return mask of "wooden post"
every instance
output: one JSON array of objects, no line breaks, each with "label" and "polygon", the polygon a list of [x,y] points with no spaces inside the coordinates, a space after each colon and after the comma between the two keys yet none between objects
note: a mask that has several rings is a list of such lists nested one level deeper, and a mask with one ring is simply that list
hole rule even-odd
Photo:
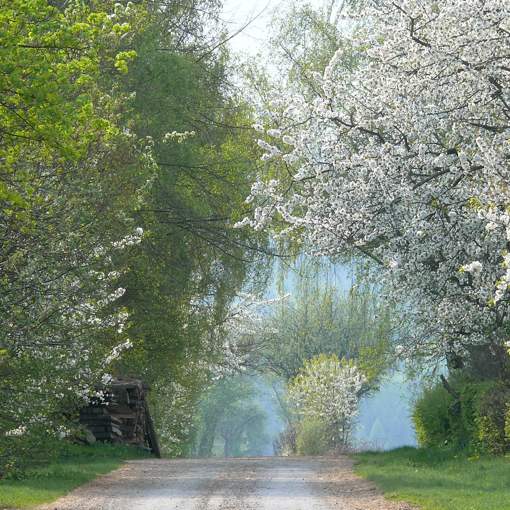
[{"label": "wooden post", "polygon": [[145,401],[145,407],[146,427],[148,439],[149,446],[154,454],[157,458],[161,458],[161,453],[157,437],[154,426],[153,421],[150,414],[147,401]]}]

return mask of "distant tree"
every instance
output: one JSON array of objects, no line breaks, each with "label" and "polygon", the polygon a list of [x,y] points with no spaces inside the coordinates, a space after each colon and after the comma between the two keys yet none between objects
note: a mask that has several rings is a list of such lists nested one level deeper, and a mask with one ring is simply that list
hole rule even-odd
[{"label": "distant tree", "polygon": [[288,380],[295,376],[302,367],[305,361],[320,354],[335,354],[341,358],[353,360],[366,365],[367,375],[374,384],[390,364],[389,354],[392,344],[391,309],[381,301],[378,288],[360,282],[346,293],[324,279],[321,270],[307,268],[298,276],[291,295],[272,306],[268,313],[263,333],[264,337],[260,347],[255,354],[255,363],[262,369],[267,370]]},{"label": "distant tree", "polygon": [[345,9],[354,2],[343,0],[323,0],[321,7],[304,0],[294,0],[281,4],[276,10],[273,18],[269,43],[280,70],[282,70],[281,77],[288,82],[289,86],[312,92],[315,80],[313,75],[318,72],[322,73],[330,60],[339,48],[346,45],[346,40],[342,33],[341,20]]},{"label": "distant tree", "polygon": [[225,457],[237,456],[260,451],[261,445],[269,440],[264,431],[266,419],[266,414],[257,402],[258,392],[254,385],[254,380],[248,376],[237,375],[222,379],[212,386],[202,397],[198,410],[198,429],[196,433],[195,453],[201,457],[208,457],[214,454],[214,445],[219,443],[222,447],[222,452]]}]

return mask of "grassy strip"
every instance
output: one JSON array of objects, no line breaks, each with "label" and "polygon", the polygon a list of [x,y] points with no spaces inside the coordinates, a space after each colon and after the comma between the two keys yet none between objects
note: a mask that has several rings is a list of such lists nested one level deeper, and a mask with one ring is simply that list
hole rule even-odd
[{"label": "grassy strip", "polygon": [[103,444],[99,444],[91,446],[67,445],[57,460],[53,461],[47,465],[28,470],[21,479],[6,479],[0,480],[0,509],[7,508],[25,508],[52,501],[67,493],[78,486],[91,480],[99,475],[108,473],[121,465],[123,461],[136,458],[144,458],[149,456],[146,452],[132,447]]},{"label": "grassy strip", "polygon": [[357,473],[375,482],[388,498],[405,501],[417,505],[424,510],[510,510],[510,457],[469,457],[458,453],[409,448],[402,448],[393,451],[376,453],[363,453],[355,456]]}]

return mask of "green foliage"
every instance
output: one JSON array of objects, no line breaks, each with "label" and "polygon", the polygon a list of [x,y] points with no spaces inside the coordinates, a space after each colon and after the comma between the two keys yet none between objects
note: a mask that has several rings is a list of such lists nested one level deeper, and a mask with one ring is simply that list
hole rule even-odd
[{"label": "green foliage", "polygon": [[272,47],[281,66],[287,70],[289,83],[292,86],[304,86],[313,89],[314,85],[313,73],[317,72],[322,73],[329,62],[339,47],[345,46],[345,37],[342,37],[339,22],[343,0],[333,0],[321,9],[314,7],[311,3],[298,1],[286,2],[283,9],[278,10],[273,22],[273,34],[271,40]]},{"label": "green foliage", "polygon": [[417,402],[413,414],[413,418],[418,438],[419,444],[425,447],[445,447],[460,449],[464,448],[474,452],[501,454],[507,452],[510,444],[505,433],[505,428],[508,405],[510,401],[510,392],[506,386],[496,382],[472,382],[468,380],[458,379],[453,381],[452,388],[459,395],[454,398],[442,385],[437,385],[425,391]]},{"label": "green foliage", "polygon": [[305,361],[320,354],[336,354],[339,358],[356,359],[371,386],[375,386],[378,380],[387,369],[390,363],[389,355],[392,331],[390,323],[391,311],[380,299],[377,289],[368,284],[359,283],[346,294],[336,287],[324,281],[320,272],[313,268],[307,268],[305,264],[290,297],[276,306],[274,316],[268,321],[267,334],[259,363],[262,367],[288,380],[296,376]]},{"label": "green foliage", "polygon": [[121,52],[120,31],[125,34],[131,30],[130,23],[137,21],[135,7],[129,15],[118,12],[116,17],[112,17],[113,2],[92,2],[88,5],[77,1],[68,2],[66,9],[59,9],[46,0],[11,0],[0,11],[0,24],[2,31],[0,38],[0,86],[3,92],[3,107],[0,112],[2,140],[0,151],[4,175],[12,177],[0,180],[0,199],[5,213],[27,223],[31,218],[31,205],[37,188],[33,180],[34,174],[26,164],[61,164],[65,162],[75,162],[88,155],[89,147],[98,139],[113,139],[120,129],[107,108],[98,108],[98,102],[106,99],[100,84],[100,75],[114,70],[114,62],[124,55],[134,56],[133,52]]},{"label": "green foliage", "polygon": [[362,453],[355,456],[357,472],[375,482],[388,498],[407,502],[417,505],[424,510],[500,510],[507,509],[510,498],[510,487],[508,483],[508,471],[510,464],[508,457],[469,457],[461,453],[446,450],[402,448],[391,452],[369,453]]},{"label": "green foliage", "polygon": [[11,473],[11,477],[0,480],[0,508],[24,508],[52,501],[80,485],[87,482],[120,466],[124,460],[149,457],[147,453],[142,450],[132,447],[103,444],[98,444],[91,446],[80,446],[61,442],[53,445],[54,457],[51,461],[39,466],[21,472]]},{"label": "green foliage", "polygon": [[440,446],[448,443],[452,439],[451,434],[450,410],[453,400],[450,394],[446,391],[442,385],[436,385],[435,387],[425,390],[420,398],[416,403],[413,414],[413,420],[419,444],[425,447]]},{"label": "green foliage", "polygon": [[201,391],[211,381],[209,368],[224,363],[222,325],[233,299],[248,279],[255,282],[268,238],[263,234],[257,236],[232,228],[233,223],[243,216],[246,208],[244,202],[256,170],[257,149],[252,136],[250,111],[224,79],[228,69],[228,55],[225,49],[202,57],[201,53],[208,45],[202,23],[221,28],[216,21],[217,2],[206,0],[190,6],[188,1],[173,2],[151,14],[145,28],[138,33],[135,42],[137,55],[123,81],[126,91],[135,91],[132,129],[141,137],[150,137],[157,170],[143,208],[136,212],[136,220],[146,231],[144,242],[135,248],[122,282],[127,291],[123,302],[130,314],[129,335],[134,345],[118,365],[117,370],[142,376],[153,388],[152,398],[155,421],[167,453],[182,455],[188,453],[193,440],[192,415]]},{"label": "green foliage", "polygon": [[510,451],[510,439],[506,433],[506,421],[510,399],[510,388],[502,383],[485,385],[478,402],[477,413],[474,418],[475,430],[477,434],[477,446],[479,451],[495,454],[502,454]]},{"label": "green foliage", "polygon": [[331,446],[330,433],[326,424],[324,424],[321,420],[310,418],[306,418],[299,423],[296,438],[296,447],[298,455],[322,455],[326,454]]}]

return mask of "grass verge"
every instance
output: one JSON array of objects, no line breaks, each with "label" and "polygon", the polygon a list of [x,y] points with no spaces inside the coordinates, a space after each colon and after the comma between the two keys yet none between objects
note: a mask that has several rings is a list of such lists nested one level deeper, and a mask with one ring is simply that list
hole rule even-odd
[{"label": "grass verge", "polygon": [[91,480],[100,475],[105,474],[119,467],[126,459],[145,458],[150,455],[142,450],[131,447],[105,444],[98,444],[90,446],[69,445],[64,448],[57,459],[46,465],[29,469],[21,479],[0,479],[0,509],[11,508],[29,508],[36,505],[50,502],[67,493],[78,486]]},{"label": "grass verge", "polygon": [[463,454],[425,449],[403,448],[387,452],[362,453],[355,456],[357,473],[375,482],[388,498],[405,501],[415,505],[424,510],[510,510],[510,457],[469,457]]}]

